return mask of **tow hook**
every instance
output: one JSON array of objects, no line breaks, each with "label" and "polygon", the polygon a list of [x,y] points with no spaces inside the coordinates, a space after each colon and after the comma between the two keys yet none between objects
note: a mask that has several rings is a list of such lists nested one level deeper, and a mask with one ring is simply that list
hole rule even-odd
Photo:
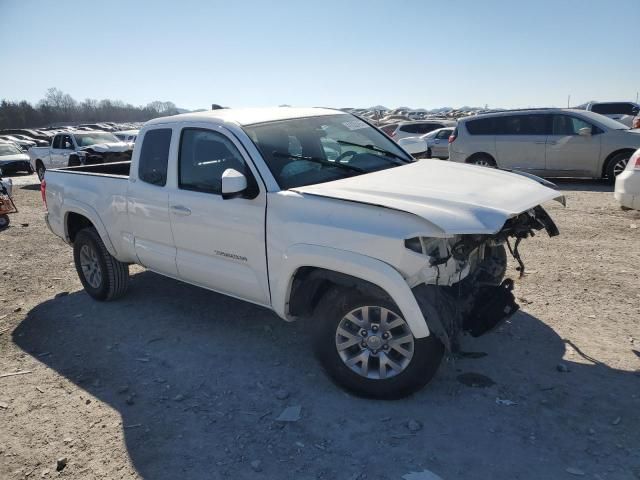
[{"label": "tow hook", "polygon": [[519,310],[519,306],[516,302],[513,293],[514,283],[512,279],[506,279],[498,286],[494,286],[482,287],[478,293],[475,303],[471,311],[464,321],[463,327],[472,337],[478,337],[492,330]]}]

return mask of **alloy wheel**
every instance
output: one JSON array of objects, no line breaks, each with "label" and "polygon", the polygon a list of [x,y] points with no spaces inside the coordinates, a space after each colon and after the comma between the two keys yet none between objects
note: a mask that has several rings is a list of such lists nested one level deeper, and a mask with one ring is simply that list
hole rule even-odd
[{"label": "alloy wheel", "polygon": [[102,273],[97,254],[94,248],[87,244],[84,244],[80,250],[80,263],[84,277],[91,287],[96,289],[101,287],[102,282]]},{"label": "alloy wheel", "polygon": [[409,365],[414,353],[414,338],[405,320],[400,316],[387,308],[376,306],[363,306],[355,309],[346,314],[341,320],[336,331],[335,342],[337,351],[342,361],[350,370],[363,377],[371,379],[387,379],[402,373]]}]

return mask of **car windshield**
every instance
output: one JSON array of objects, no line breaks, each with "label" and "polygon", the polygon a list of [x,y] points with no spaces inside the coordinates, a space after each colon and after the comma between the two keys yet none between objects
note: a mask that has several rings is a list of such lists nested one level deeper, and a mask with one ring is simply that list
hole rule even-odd
[{"label": "car windshield", "polygon": [[75,133],[74,136],[76,140],[78,147],[86,147],[97,144],[104,143],[109,143],[120,142],[120,140],[111,133],[101,132],[91,132],[89,133]]},{"label": "car windshield", "polygon": [[270,122],[247,126],[243,128],[260,151],[268,167],[281,189],[287,189],[307,185],[322,183],[346,177],[368,173],[410,163],[414,160],[382,133],[356,117],[344,114],[338,114]]},{"label": "car windshield", "polygon": [[0,144],[0,156],[3,156],[19,154],[23,153],[19,148],[13,145],[9,144]]}]

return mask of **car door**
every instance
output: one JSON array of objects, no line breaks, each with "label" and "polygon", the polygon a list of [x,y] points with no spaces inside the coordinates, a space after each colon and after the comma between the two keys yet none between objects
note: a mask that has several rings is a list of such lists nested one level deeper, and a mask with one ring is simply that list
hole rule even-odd
[{"label": "car door", "polygon": [[528,113],[500,116],[495,118],[495,126],[496,132],[495,143],[498,166],[502,168],[521,170],[532,173],[543,174],[545,169],[545,148],[547,135],[550,130],[550,118],[548,114]]},{"label": "car door", "polygon": [[585,120],[574,115],[562,114],[554,114],[552,121],[552,133],[547,137],[546,152],[546,168],[548,176],[601,176],[598,171],[601,145],[601,130]]},{"label": "car door", "polygon": [[49,164],[45,163],[45,167],[50,168],[58,168],[63,166],[67,166],[63,162],[64,155],[66,151],[63,147],[63,140],[64,134],[57,134],[54,138],[50,149]]},{"label": "car door", "polygon": [[[171,189],[169,203],[171,222],[176,248],[179,277],[187,281],[223,293],[268,306],[270,300],[267,273],[265,234],[266,192],[258,186],[258,176],[250,159],[241,153],[245,149],[222,127],[213,127],[206,125],[191,124],[181,129],[176,187]],[[223,172],[228,169],[237,170],[246,176],[251,193],[239,198],[223,199],[221,192],[221,181]]]},{"label": "car door", "polygon": [[448,158],[448,139],[453,129],[446,129],[438,132],[433,139],[431,147],[432,157],[439,158],[443,159]]},{"label": "car door", "polygon": [[177,278],[176,252],[168,210],[169,196],[167,184],[170,151],[174,135],[172,129],[165,126],[158,126],[143,133],[141,148],[134,151],[137,156],[137,171],[131,171],[127,198],[127,207],[133,238],[134,249],[140,263],[148,269]]}]

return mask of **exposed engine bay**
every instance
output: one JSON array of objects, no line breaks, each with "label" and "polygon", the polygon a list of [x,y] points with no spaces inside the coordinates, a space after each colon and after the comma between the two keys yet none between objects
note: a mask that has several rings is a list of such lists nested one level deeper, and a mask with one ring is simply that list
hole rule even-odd
[{"label": "exposed engine bay", "polygon": [[523,239],[535,236],[535,232],[544,229],[550,237],[559,235],[558,229],[546,211],[539,205],[508,220],[496,235],[460,235],[450,238],[413,238],[405,241],[405,247],[429,257],[429,266],[409,281],[430,329],[443,343],[449,352],[456,352],[460,334],[465,331],[476,337],[486,333],[511,316],[519,309],[512,292],[514,284],[512,279],[504,279],[507,265],[507,249],[517,262],[520,278],[525,274],[525,265],[519,251],[519,245]]}]

